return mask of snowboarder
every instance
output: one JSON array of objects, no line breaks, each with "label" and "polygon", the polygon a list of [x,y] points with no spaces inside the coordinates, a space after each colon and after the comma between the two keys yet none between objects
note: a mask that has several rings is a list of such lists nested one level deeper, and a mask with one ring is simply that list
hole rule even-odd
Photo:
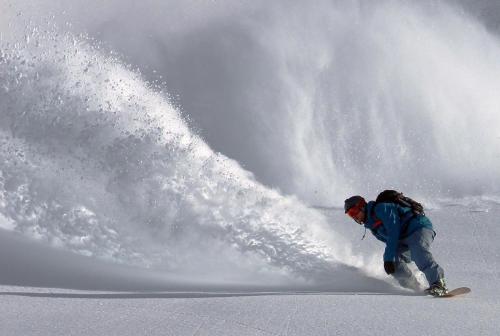
[{"label": "snowboarder", "polygon": [[[413,211],[411,207],[403,206],[394,202],[380,202],[371,201],[367,203],[362,196],[353,196],[345,200],[345,212],[359,224],[370,230],[375,237],[386,244],[383,260],[385,272],[395,277],[402,286],[416,290],[420,287],[418,282],[407,265],[410,261],[414,261],[419,270],[423,272],[430,286],[426,291],[433,296],[442,296],[448,294],[444,278],[444,271],[436,262],[430,251],[430,246],[436,234],[429,219],[424,214]],[[415,202],[419,206],[421,205]]]}]

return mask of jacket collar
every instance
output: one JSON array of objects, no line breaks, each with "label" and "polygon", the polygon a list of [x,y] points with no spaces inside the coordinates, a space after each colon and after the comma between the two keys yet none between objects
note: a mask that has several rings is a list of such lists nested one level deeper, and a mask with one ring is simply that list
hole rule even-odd
[{"label": "jacket collar", "polygon": [[371,201],[367,203],[365,211],[365,221],[364,226],[369,229],[372,229],[375,222],[375,219],[373,215],[372,217],[372,210],[375,205],[375,201]]}]

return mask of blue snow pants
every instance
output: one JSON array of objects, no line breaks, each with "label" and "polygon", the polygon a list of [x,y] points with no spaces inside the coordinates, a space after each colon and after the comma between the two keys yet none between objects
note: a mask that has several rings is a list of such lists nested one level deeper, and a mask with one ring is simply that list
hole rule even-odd
[{"label": "blue snow pants", "polygon": [[423,272],[430,286],[431,285],[441,278],[444,278],[444,270],[438,265],[430,251],[430,246],[433,241],[436,234],[432,229],[427,228],[423,228],[416,231],[409,236],[399,241],[399,243],[396,258],[396,271],[393,275],[403,287],[417,289],[418,283],[416,279],[407,265],[407,263],[414,262],[419,270]]}]

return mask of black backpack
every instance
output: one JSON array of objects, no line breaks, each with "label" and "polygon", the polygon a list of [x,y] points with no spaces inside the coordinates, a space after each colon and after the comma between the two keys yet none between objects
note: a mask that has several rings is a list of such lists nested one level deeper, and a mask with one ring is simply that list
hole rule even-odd
[{"label": "black backpack", "polygon": [[[375,201],[375,205],[379,203],[394,203],[404,207],[412,208],[411,209],[414,215],[425,215],[424,210],[422,204],[410,198],[403,195],[403,193],[393,190],[385,190],[380,193],[377,197]],[[372,209],[374,209],[374,205]]]}]

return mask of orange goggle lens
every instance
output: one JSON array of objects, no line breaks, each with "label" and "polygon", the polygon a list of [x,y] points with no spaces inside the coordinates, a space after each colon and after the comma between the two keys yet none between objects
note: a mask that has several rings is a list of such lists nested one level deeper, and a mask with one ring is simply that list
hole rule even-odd
[{"label": "orange goggle lens", "polygon": [[350,209],[349,209],[347,213],[350,217],[354,218],[358,216],[361,211],[361,209],[356,206],[355,206]]},{"label": "orange goggle lens", "polygon": [[358,203],[347,211],[347,213],[350,217],[355,218],[357,217],[362,210],[364,203],[363,201],[359,201]]}]

